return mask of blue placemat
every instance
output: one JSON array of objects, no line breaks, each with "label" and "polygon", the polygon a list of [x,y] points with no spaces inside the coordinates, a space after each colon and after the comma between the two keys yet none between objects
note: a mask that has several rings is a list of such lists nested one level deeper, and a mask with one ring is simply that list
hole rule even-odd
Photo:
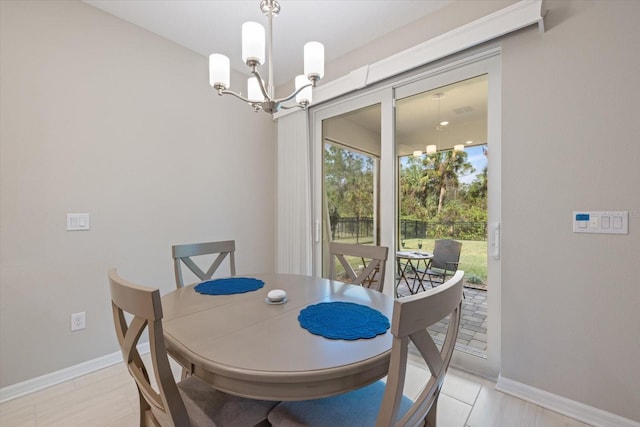
[{"label": "blue placemat", "polygon": [[226,295],[250,292],[262,288],[265,283],[261,280],[253,278],[241,277],[232,277],[228,278],[216,279],[203,282],[195,286],[195,291],[202,294],[215,295]]},{"label": "blue placemat", "polygon": [[373,338],[378,335],[384,334],[390,326],[389,319],[377,310],[363,305],[347,302],[330,302],[312,305],[305,308],[300,312],[298,319],[301,326],[314,334],[333,339],[354,340],[364,338]]}]

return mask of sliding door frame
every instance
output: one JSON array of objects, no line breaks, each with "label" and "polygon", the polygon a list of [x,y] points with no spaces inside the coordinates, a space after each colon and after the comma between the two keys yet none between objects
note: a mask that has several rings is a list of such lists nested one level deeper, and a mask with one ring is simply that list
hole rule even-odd
[{"label": "sliding door frame", "polygon": [[487,344],[486,359],[459,351],[453,352],[452,365],[495,380],[499,373],[500,363],[501,275],[500,246],[501,194],[501,94],[500,49],[492,49],[473,57],[462,60],[442,72],[423,76],[410,82],[395,86],[395,101],[482,75],[487,75],[488,84],[487,111],[487,144],[489,155],[488,182],[488,225],[487,229],[488,239],[487,265],[488,269],[487,312]]},{"label": "sliding door frame", "polygon": [[[379,191],[379,209],[375,210],[379,212],[378,223],[380,227],[379,237],[380,245],[391,247],[394,242],[394,222],[395,216],[394,208],[395,189],[384,188],[384,183],[393,182],[395,174],[395,165],[381,160],[393,156],[394,150],[393,141],[394,127],[393,108],[392,101],[393,97],[392,88],[388,87],[382,89],[363,91],[363,93],[347,96],[315,108],[311,111],[311,145],[310,149],[312,182],[313,249],[313,274],[320,277],[322,270],[323,223],[323,203],[322,199],[323,191],[323,145],[322,124],[324,120],[366,107],[377,104],[381,105],[381,140],[378,182],[377,187]],[[394,269],[387,269],[384,283],[393,284]],[[393,285],[387,285],[384,292],[392,295]]]},{"label": "sliding door frame", "polygon": [[455,56],[390,79],[384,82],[311,108],[311,129],[310,148],[312,183],[313,251],[313,271],[315,275],[321,275],[322,257],[322,161],[323,157],[322,130],[322,121],[326,119],[377,103],[381,104],[380,210],[380,244],[390,248],[389,266],[385,279],[385,293],[393,297],[395,281],[395,251],[397,246],[396,227],[398,223],[397,166],[394,137],[395,131],[394,103],[396,98],[402,98],[417,90],[426,91],[484,74],[488,74],[488,115],[487,142],[490,152],[488,199],[488,274],[490,283],[488,293],[488,336],[487,359],[454,351],[452,365],[495,380],[500,372],[501,288],[500,236],[501,208],[501,49],[493,45]]}]

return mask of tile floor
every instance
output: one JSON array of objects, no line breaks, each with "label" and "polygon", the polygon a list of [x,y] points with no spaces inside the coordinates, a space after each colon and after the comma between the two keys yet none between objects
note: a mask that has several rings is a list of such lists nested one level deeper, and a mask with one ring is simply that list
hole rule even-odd
[{"label": "tile floor", "polygon": [[[85,376],[0,404],[0,427],[34,427],[50,426],[73,427],[77,426],[106,427],[133,427],[138,425],[138,409],[137,392],[133,381],[121,363]],[[438,427],[586,427],[587,425],[532,404],[497,391],[493,382],[455,369],[450,369],[445,380],[438,406]],[[409,397],[415,396],[419,389],[419,379],[423,370],[418,361],[411,360],[405,392]],[[174,372],[179,376],[179,370],[177,366]]]}]

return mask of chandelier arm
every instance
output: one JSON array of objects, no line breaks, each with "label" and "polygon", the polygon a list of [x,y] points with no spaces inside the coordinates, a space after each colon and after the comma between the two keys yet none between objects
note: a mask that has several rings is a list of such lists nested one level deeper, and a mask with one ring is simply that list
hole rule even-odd
[{"label": "chandelier arm", "polygon": [[276,99],[275,102],[279,103],[286,102],[292,99],[299,93],[304,89],[308,87],[313,86],[313,83],[309,83],[303,86],[302,86],[296,90],[286,98]]},{"label": "chandelier arm", "polygon": [[230,90],[218,90],[218,94],[221,95],[232,95],[242,100],[243,101],[248,103],[252,105],[257,103],[254,101],[252,101],[247,98],[246,98],[235,92]]},{"label": "chandelier arm", "polygon": [[305,103],[303,104],[294,104],[289,106],[281,105],[280,106],[281,109],[289,109],[298,108],[303,109],[303,110],[307,108],[307,104]]},{"label": "chandelier arm", "polygon": [[264,85],[263,79],[262,78],[257,68],[258,67],[252,67],[251,73],[256,77],[259,87],[266,101],[267,100],[272,100],[272,99]]}]

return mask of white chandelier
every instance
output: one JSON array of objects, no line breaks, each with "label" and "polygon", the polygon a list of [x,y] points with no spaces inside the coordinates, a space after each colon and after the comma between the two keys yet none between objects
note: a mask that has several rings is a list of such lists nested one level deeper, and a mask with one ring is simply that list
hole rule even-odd
[{"label": "white chandelier", "polygon": [[[238,98],[252,106],[256,112],[260,110],[273,114],[280,109],[299,108],[305,109],[312,102],[312,89],[324,74],[324,46],[318,42],[309,42],[304,45],[304,74],[295,77],[295,91],[285,98],[275,98],[273,81],[272,44],[272,19],[280,13],[280,4],[275,0],[261,0],[260,9],[268,18],[267,47],[268,75],[268,83],[267,87],[257,68],[265,62],[265,31],[263,26],[255,22],[247,22],[242,25],[242,59],[251,69],[253,76],[248,79],[246,97],[230,90],[230,62],[228,57],[220,54],[212,54],[209,58],[210,85],[217,90],[219,95],[229,94]],[[296,98],[294,104],[286,105],[284,104]]]}]

